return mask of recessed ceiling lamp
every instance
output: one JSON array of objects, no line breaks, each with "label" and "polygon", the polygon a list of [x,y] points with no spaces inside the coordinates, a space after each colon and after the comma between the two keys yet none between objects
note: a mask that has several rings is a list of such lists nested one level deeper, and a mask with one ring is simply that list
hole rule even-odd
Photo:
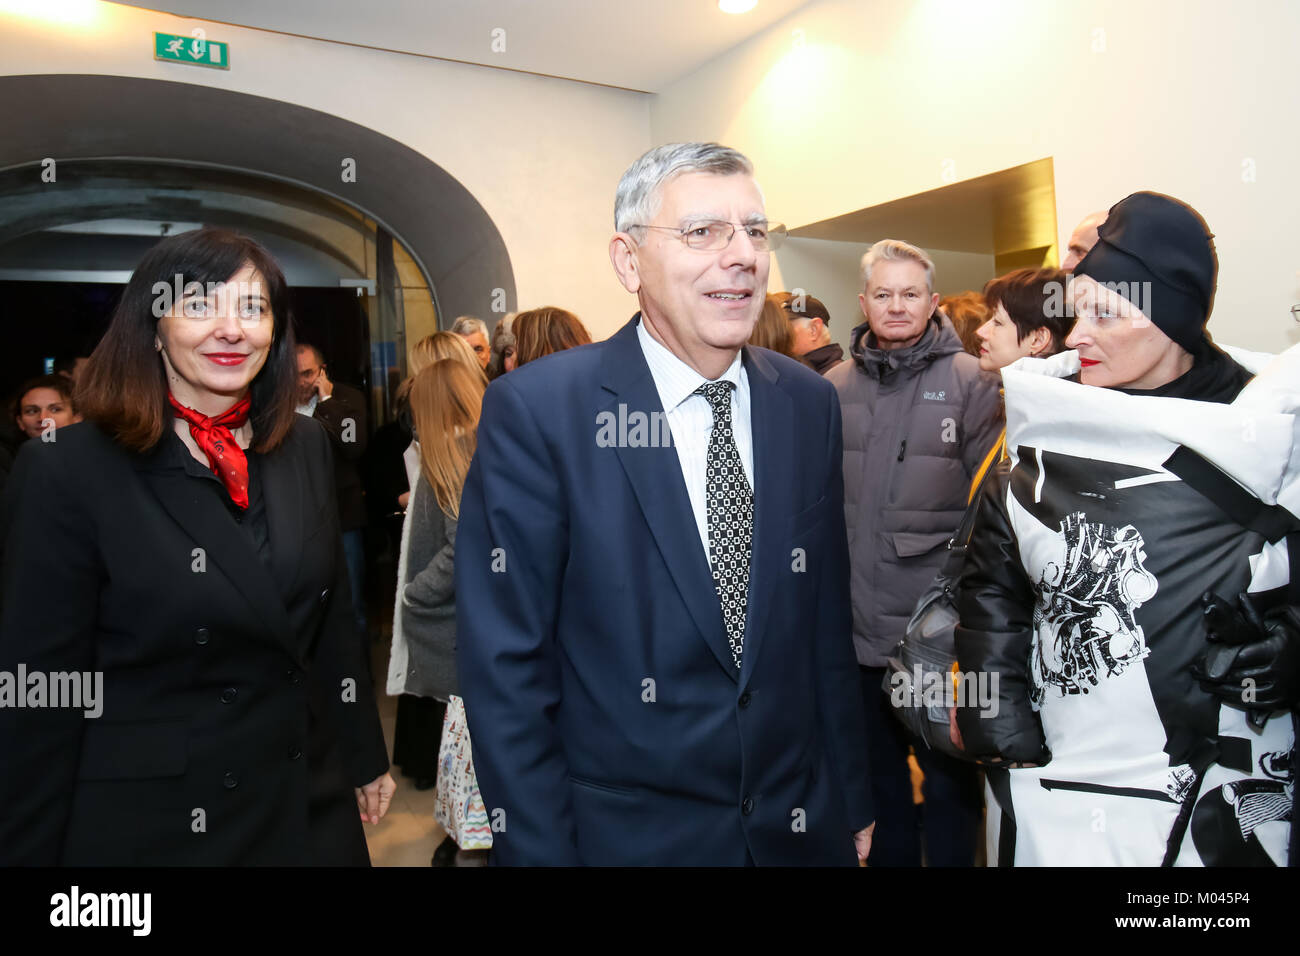
[{"label": "recessed ceiling lamp", "polygon": [[718,0],[718,7],[723,12],[731,14],[739,14],[747,12],[753,9],[756,4],[756,0]]}]

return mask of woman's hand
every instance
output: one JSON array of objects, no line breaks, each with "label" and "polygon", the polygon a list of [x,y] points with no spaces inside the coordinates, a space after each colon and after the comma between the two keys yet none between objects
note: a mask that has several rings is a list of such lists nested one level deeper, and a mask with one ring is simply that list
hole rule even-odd
[{"label": "woman's hand", "polygon": [[950,741],[954,747],[960,751],[965,751],[964,743],[956,718],[956,707],[948,707],[949,721],[949,729]]},{"label": "woman's hand", "polygon": [[854,835],[856,853],[858,858],[859,866],[864,866],[869,855],[873,833],[876,823],[874,822],[867,827]]},{"label": "woman's hand", "polygon": [[386,772],[364,787],[355,789],[362,820],[376,825],[386,813],[396,789],[396,784],[390,774]]}]

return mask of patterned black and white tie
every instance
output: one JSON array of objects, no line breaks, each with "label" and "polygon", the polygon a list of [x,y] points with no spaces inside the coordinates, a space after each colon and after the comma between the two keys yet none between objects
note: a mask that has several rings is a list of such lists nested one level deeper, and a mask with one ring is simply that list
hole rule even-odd
[{"label": "patterned black and white tie", "polygon": [[734,661],[739,670],[743,651],[753,523],[753,494],[734,440],[731,412],[731,393],[735,383],[726,380],[706,383],[695,390],[711,404],[713,425],[707,451],[706,480],[706,498],[710,564]]}]

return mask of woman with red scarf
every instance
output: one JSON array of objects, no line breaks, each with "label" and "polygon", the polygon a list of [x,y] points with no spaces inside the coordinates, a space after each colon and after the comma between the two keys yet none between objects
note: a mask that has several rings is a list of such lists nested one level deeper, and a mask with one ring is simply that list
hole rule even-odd
[{"label": "woman with red scarf", "polygon": [[149,251],[129,282],[107,332],[82,374],[77,397],[85,422],[59,431],[55,441],[26,443],[6,492],[0,538],[5,543],[0,612],[0,675],[12,674],[0,714],[0,865],[369,865],[361,820],[378,823],[394,794],[367,661],[355,637],[333,489],[330,444],[319,423],[294,413],[296,363],[285,279],[266,249],[228,230],[204,229],[167,238]]}]

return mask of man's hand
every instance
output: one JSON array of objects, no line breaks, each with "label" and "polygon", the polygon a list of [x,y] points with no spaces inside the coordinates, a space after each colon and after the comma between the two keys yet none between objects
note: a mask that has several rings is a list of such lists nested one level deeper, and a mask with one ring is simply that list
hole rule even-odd
[{"label": "man's hand", "polygon": [[314,385],[315,391],[321,400],[331,398],[334,386],[332,382],[329,378],[326,368],[323,365],[317,375]]},{"label": "man's hand", "polygon": [[396,789],[396,784],[390,774],[386,772],[364,787],[355,789],[362,820],[376,825],[386,813]]},{"label": "man's hand", "polygon": [[854,839],[857,855],[859,862],[859,866],[864,866],[869,855],[874,829],[876,825],[874,821],[871,825],[855,834]]}]

